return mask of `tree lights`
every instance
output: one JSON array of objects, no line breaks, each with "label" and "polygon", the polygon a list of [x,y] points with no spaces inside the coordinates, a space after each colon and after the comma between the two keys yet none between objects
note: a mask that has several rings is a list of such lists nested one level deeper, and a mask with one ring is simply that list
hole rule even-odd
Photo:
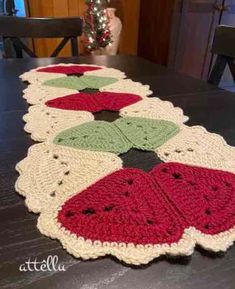
[{"label": "tree lights", "polygon": [[111,37],[111,35],[109,27],[109,21],[106,9],[109,2],[108,0],[86,0],[86,3],[88,7],[84,17],[85,23],[84,27],[84,31],[86,42],[86,48],[90,51],[96,50],[102,47],[105,47],[112,42]]}]

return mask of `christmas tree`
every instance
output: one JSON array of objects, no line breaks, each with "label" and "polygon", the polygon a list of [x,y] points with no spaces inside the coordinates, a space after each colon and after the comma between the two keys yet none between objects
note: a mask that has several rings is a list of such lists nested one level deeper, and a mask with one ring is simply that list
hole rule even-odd
[{"label": "christmas tree", "polygon": [[88,7],[84,17],[85,23],[84,28],[85,40],[86,48],[90,51],[96,50],[102,47],[106,47],[107,45],[111,43],[111,35],[109,27],[109,21],[107,15],[106,9],[109,1],[107,0],[86,0],[86,4]]}]

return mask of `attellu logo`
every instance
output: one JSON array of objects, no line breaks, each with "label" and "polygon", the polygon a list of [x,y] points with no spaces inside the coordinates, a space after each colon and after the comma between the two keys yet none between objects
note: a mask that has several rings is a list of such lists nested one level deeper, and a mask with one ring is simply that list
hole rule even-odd
[{"label": "attellu logo", "polygon": [[32,262],[30,259],[30,258],[24,263],[19,266],[19,271],[24,272],[31,271],[38,271],[36,272],[43,271],[41,272],[50,271],[66,271],[65,266],[59,263],[59,259],[57,255],[51,256],[53,255],[50,255],[47,257],[48,258],[41,261],[38,261],[36,257]]}]

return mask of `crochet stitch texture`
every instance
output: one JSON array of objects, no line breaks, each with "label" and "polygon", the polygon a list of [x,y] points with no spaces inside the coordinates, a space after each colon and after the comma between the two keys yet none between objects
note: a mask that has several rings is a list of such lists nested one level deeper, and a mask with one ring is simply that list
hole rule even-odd
[{"label": "crochet stitch texture", "polygon": [[124,93],[104,92],[91,93],[93,94],[85,93],[78,93],[57,98],[47,101],[45,104],[50,107],[67,110],[83,110],[88,111],[93,113],[98,112],[103,110],[118,111],[122,108],[137,102],[142,98],[137,95]]},{"label": "crochet stitch texture", "polygon": [[160,147],[155,150],[156,154],[164,161],[168,161],[177,162],[199,166],[210,168],[219,169],[235,173],[235,148],[228,145],[222,137],[218,134],[210,133],[204,128],[200,126],[184,126],[179,133],[170,139],[166,142]]},{"label": "crochet stitch texture", "polygon": [[92,71],[101,69],[101,67],[97,66],[90,66],[82,65],[84,66],[73,65],[67,66],[63,65],[59,65],[57,66],[51,66],[38,69],[36,70],[39,72],[57,73],[68,74],[66,75],[78,74],[82,74],[89,71]]},{"label": "crochet stitch texture", "polygon": [[23,90],[23,97],[28,103],[32,105],[37,104],[45,104],[46,101],[56,98],[77,93],[77,90],[70,89],[66,88],[62,88],[45,86],[37,83],[38,84],[33,84],[29,85],[26,89]]},{"label": "crochet stitch texture", "polygon": [[183,165],[176,163],[167,163],[155,167],[150,173],[158,183],[174,207],[175,207],[186,224],[195,228],[206,234],[216,234],[231,229],[235,224],[235,175],[230,173],[204,168]]},{"label": "crochet stitch texture", "polygon": [[63,200],[80,190],[84,189],[106,175],[122,167],[122,162],[116,155],[109,153],[84,151],[45,143],[41,143],[30,147],[27,157],[17,164],[16,169],[21,174],[16,183],[16,188],[19,193],[26,197],[26,203],[29,209],[36,213],[41,212],[46,205],[49,204],[57,199]]},{"label": "crochet stitch texture", "polygon": [[55,137],[54,142],[56,144],[68,146],[81,149],[99,151],[105,151],[120,154],[128,151],[131,147],[143,150],[154,150],[173,136],[178,133],[179,129],[177,125],[169,121],[148,119],[144,118],[123,118],[110,123],[103,121],[97,121],[86,123],[76,127],[74,127],[60,133]]},{"label": "crochet stitch texture", "polygon": [[[27,87],[23,92],[24,92],[23,96],[29,104],[35,104],[44,103],[49,100],[60,97],[68,95],[77,93],[77,90],[73,89],[46,86],[39,82],[36,82]],[[100,89],[100,91],[133,94],[140,96],[142,98],[144,98],[152,93],[148,85],[142,85],[138,82],[130,81],[129,79],[125,79],[117,82],[111,85],[106,86]],[[97,70],[102,72],[103,70]],[[50,76],[52,75],[48,73]]]},{"label": "crochet stitch texture", "polygon": [[48,107],[44,105],[34,105],[29,108],[29,112],[23,116],[23,119],[26,123],[24,129],[31,134],[32,139],[39,141],[43,141],[47,140],[50,136],[58,133],[75,125],[79,125],[94,120],[94,116],[90,112],[86,111],[60,111],[57,109]]},{"label": "crochet stitch texture", "polygon": [[137,169],[122,169],[106,177],[82,192],[65,202],[58,214],[58,222],[71,232],[86,239],[112,242],[121,242],[139,244],[147,244],[170,243],[178,241],[183,233],[182,227],[192,226],[206,234],[216,234],[232,228],[235,224],[235,176],[224,172],[187,166],[176,163],[169,163],[155,167],[150,173],[153,179],[147,174]]},{"label": "crochet stitch texture", "polygon": [[125,93],[131,93],[139,95],[143,98],[148,96],[152,94],[152,92],[150,89],[149,85],[144,85],[138,82],[135,82],[129,79],[122,79],[117,82],[114,83],[100,88],[100,91],[116,92]]},{"label": "crochet stitch texture", "polygon": [[129,117],[125,117],[127,118],[123,118],[117,119],[114,123],[122,132],[131,143],[133,147],[138,149],[145,150],[152,150],[160,146],[179,132],[179,127],[175,123],[168,121],[163,120],[159,120],[134,117],[135,118]]},{"label": "crochet stitch texture", "polygon": [[139,244],[146,245],[144,244],[170,243],[178,241],[183,233],[182,227],[177,219],[176,214],[172,212],[167,203],[161,195],[161,191],[153,182],[149,175],[137,169],[123,169],[106,177],[84,191],[65,202],[58,214],[58,221],[68,231],[77,235],[93,241],[98,240],[102,242],[119,242]]},{"label": "crochet stitch texture", "polygon": [[86,75],[80,77],[74,76],[64,77],[53,79],[48,80],[43,83],[43,85],[55,87],[59,87],[72,89],[81,90],[88,88],[98,89],[104,86],[114,83],[118,81],[118,79],[109,77],[100,77],[89,75],[90,76]]},{"label": "crochet stitch texture", "polygon": [[235,174],[214,170],[188,166],[176,163],[168,163],[156,166],[149,174],[137,169],[123,169],[113,173],[76,195],[62,203],[58,202],[53,203],[51,207],[44,210],[39,218],[38,227],[42,233],[60,239],[65,249],[77,257],[87,258],[96,258],[105,254],[111,254],[128,263],[137,264],[144,264],[163,254],[177,255],[181,254],[188,255],[192,253],[196,244],[213,251],[224,251],[231,245],[235,237],[234,225],[235,221],[234,211],[235,207]]},{"label": "crochet stitch texture", "polygon": [[154,119],[161,119],[171,121],[176,123],[179,125],[181,125],[188,120],[188,116],[184,116],[183,111],[182,109],[178,107],[174,107],[171,102],[167,101],[163,101],[160,99],[156,97],[152,98],[145,98],[140,101],[130,105],[122,108],[120,111],[120,116],[123,117],[138,117]]}]

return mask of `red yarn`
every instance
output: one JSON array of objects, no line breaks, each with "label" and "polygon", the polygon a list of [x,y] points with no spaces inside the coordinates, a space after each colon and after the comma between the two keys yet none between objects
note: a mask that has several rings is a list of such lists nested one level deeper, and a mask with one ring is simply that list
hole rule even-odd
[{"label": "red yarn", "polygon": [[185,228],[192,226],[207,234],[215,234],[231,229],[235,224],[235,175],[228,172],[188,166],[176,163],[167,163],[156,166],[149,174],[137,169],[122,169],[104,178],[65,202],[57,217],[62,226],[71,232],[86,239],[113,242],[121,242],[139,244],[155,244],[170,243],[179,241]]},{"label": "red yarn", "polygon": [[165,194],[172,204],[178,211],[182,218],[184,218],[187,224],[194,227],[204,233],[209,234],[216,234],[229,229],[235,225],[235,176],[234,174],[218,170],[189,166],[177,163],[166,163],[155,167],[150,173],[155,179],[161,187]]},{"label": "red yarn", "polygon": [[101,67],[93,66],[81,66],[77,65],[65,66],[59,65],[57,66],[53,66],[37,69],[38,72],[58,73],[61,73],[69,75],[72,74],[82,74],[89,71],[92,71],[101,69]]},{"label": "red yarn", "polygon": [[68,230],[73,233],[86,239],[115,242],[121,242],[138,244],[161,243],[170,243],[178,241],[182,235],[183,229],[176,216],[162,197],[161,192],[151,179],[149,175],[137,169],[122,169],[104,178],[79,194],[73,197],[64,204],[58,215],[58,221]]},{"label": "red yarn", "polygon": [[103,110],[118,111],[122,108],[126,106],[134,103],[142,99],[137,95],[124,93],[104,92],[91,93],[93,94],[85,93],[78,93],[57,98],[47,101],[46,104],[47,106],[61,109],[72,110],[85,110],[94,113]]},{"label": "red yarn", "polygon": [[103,106],[103,110],[105,110],[118,111],[124,107],[135,103],[141,100],[142,99],[140,96],[133,94],[124,93],[106,92],[98,92],[97,95],[97,101]]},{"label": "red yarn", "polygon": [[96,100],[94,96],[94,94],[84,93],[76,93],[71,95],[70,95],[53,99],[46,102],[45,104],[50,107],[62,109],[71,110],[82,110],[92,112],[97,112],[102,110],[102,108]]}]

